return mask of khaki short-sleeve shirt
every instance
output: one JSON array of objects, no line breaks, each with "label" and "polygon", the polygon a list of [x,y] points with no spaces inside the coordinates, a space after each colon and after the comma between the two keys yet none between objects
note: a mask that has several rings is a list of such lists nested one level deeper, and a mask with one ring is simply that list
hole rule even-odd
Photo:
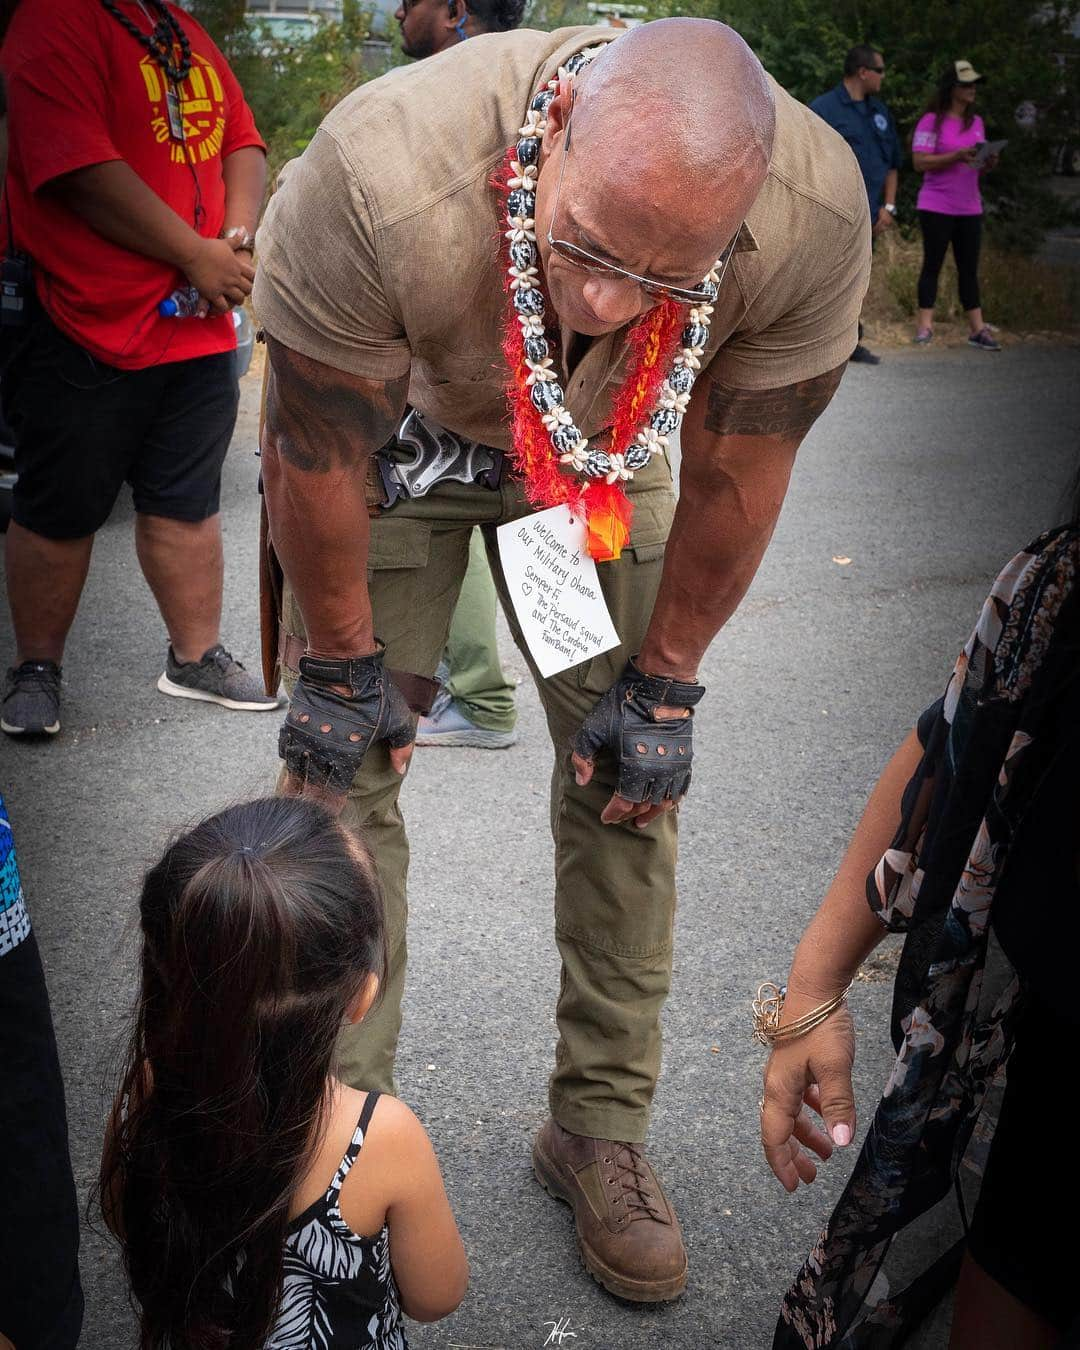
[{"label": "khaki short-sleeve shirt", "polygon": [[[574,52],[617,36],[613,29],[578,28],[544,32],[522,30],[479,37],[362,86],[333,109],[304,153],[285,167],[258,233],[259,262],[253,298],[260,324],[285,346],[335,368],[378,381],[409,375],[409,401],[459,435],[508,449],[507,372],[500,348],[507,304],[502,285],[501,215],[491,180],[524,120],[530,99]],[[844,361],[856,344],[858,315],[869,277],[870,237],[862,177],[850,148],[820,119],[773,83],[777,117],[774,153],[767,179],[746,220],[715,309],[704,365],[722,383],[745,389],[773,389],[822,374]],[[566,381],[566,404],[585,435],[594,435],[608,423],[613,393],[621,382],[627,347],[625,330],[592,340]]]}]

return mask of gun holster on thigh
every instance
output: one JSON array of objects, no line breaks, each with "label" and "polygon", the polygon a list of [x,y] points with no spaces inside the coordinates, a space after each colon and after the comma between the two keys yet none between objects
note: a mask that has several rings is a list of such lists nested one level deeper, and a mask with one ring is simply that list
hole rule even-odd
[{"label": "gun holster on thigh", "polygon": [[452,481],[498,489],[502,476],[503,451],[468,439],[448,430],[419,410],[409,407],[394,438],[374,456],[379,486],[379,506],[388,510],[401,498],[416,499],[425,496],[440,483]]}]

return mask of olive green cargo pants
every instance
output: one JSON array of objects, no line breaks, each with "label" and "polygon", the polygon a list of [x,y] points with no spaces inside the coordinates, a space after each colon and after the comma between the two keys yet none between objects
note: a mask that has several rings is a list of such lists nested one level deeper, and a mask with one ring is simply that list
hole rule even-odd
[{"label": "olive green cargo pants", "polygon": [[482,532],[474,529],[471,538],[468,564],[452,619],[446,652],[449,675],[447,687],[452,698],[472,723],[483,730],[510,732],[515,728],[517,717],[513,685],[502,670],[497,646],[495,625],[496,593]]},{"label": "olive green cargo pants", "polygon": [[[558,1043],[549,1093],[552,1115],[574,1133],[642,1143],[660,1063],[659,1015],[670,986],[675,898],[676,814],[665,814],[644,831],[629,825],[603,826],[598,818],[614,786],[613,766],[601,765],[588,788],[575,785],[569,745],[589,708],[616,680],[628,656],[639,650],[652,610],[674,507],[670,470],[660,456],[628,486],[635,506],[631,541],[619,560],[598,565],[598,574],[622,646],[547,680],[539,676],[524,646],[508,597],[496,547],[495,526],[531,512],[518,483],[506,481],[500,490],[446,483],[420,500],[400,502],[372,523],[369,582],[377,636],[386,644],[387,665],[431,677],[443,652],[468,559],[472,528],[481,526],[501,604],[538,688],[556,754],[551,793],[551,824],[555,848],[555,934],[563,965],[557,1005]],[[384,997],[364,1024],[343,1031],[339,1047],[341,1075],[353,1086],[391,1091],[406,961],[408,841],[398,798],[401,778],[390,766],[384,745],[370,749],[348,795],[342,822],[359,831],[375,855],[384,892],[390,961]],[[302,618],[287,587],[281,616],[284,632],[303,635]],[[513,761],[500,757],[492,771],[513,772]],[[425,754],[419,751],[410,772],[424,772]],[[439,758],[439,769],[452,771],[452,761]]]}]

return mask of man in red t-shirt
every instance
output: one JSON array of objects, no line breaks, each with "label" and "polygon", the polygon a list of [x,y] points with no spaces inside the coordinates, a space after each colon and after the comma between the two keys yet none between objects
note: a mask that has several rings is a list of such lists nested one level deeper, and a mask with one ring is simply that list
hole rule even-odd
[{"label": "man in red t-shirt", "polygon": [[2,222],[9,249],[29,255],[34,275],[27,323],[12,343],[3,378],[3,409],[15,432],[17,480],[6,551],[7,585],[18,651],[5,691],[0,728],[12,735],[58,732],[62,651],[85,581],[95,532],[104,524],[126,480],[134,493],[137,557],[164,618],[171,645],[157,687],[166,693],[253,711],[277,706],[219,642],[223,560],[218,509],[221,467],[234,427],[238,400],[231,309],[251,293],[253,234],[265,186],[265,148],[235,77],[205,31],[184,11],[160,0],[20,0],[0,54],[8,86],[10,147]]}]

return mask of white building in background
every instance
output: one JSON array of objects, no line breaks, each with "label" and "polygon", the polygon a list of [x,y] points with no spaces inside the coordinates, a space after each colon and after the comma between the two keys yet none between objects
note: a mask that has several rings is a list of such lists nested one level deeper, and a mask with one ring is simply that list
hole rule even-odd
[{"label": "white building in background", "polygon": [[[343,14],[341,0],[247,0],[247,11],[251,17],[266,21],[274,36],[284,38],[306,36],[318,22],[339,20]],[[375,30],[387,31],[394,21],[393,16],[400,0],[361,0],[361,7],[373,12]]]}]

